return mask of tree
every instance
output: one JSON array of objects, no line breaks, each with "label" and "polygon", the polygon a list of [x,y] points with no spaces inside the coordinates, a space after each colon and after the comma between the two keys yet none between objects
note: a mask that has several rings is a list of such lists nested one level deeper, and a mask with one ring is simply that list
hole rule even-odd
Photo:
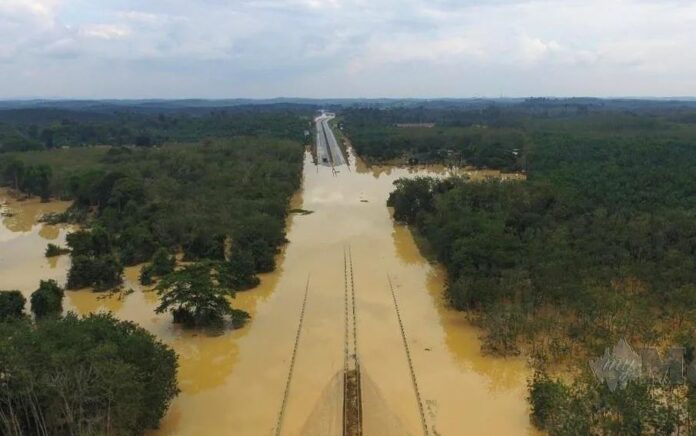
[{"label": "tree", "polygon": [[37,192],[41,199],[41,200],[45,202],[49,200],[51,195],[50,186],[51,181],[52,177],[52,170],[50,166],[46,165],[42,165],[38,167],[37,174]]},{"label": "tree", "polygon": [[145,197],[145,192],[142,179],[131,177],[124,177],[115,181],[111,190],[108,201],[108,204],[117,208],[120,213],[129,201],[132,201],[136,204],[143,204]]},{"label": "tree", "polygon": [[203,259],[218,260],[223,260],[225,251],[224,247],[225,235],[221,234],[212,234],[203,230],[199,230],[193,234],[192,238],[183,246],[185,260],[199,260]]},{"label": "tree", "polygon": [[154,277],[162,277],[174,272],[176,264],[176,258],[170,254],[165,248],[159,248],[153,256],[151,264],[142,267],[140,277],[140,283],[147,286],[152,284],[154,281]]},{"label": "tree", "polygon": [[141,268],[141,271],[139,277],[139,281],[141,285],[147,286],[152,285],[154,281],[153,278],[152,265],[146,265]]},{"label": "tree", "polygon": [[48,316],[59,316],[63,311],[62,302],[64,295],[64,291],[54,280],[42,281],[41,279],[39,288],[34,292],[32,294],[30,299],[31,305],[31,309],[37,319],[44,318]]},{"label": "tree", "polygon": [[135,145],[139,147],[151,147],[153,142],[151,137],[147,134],[143,133],[143,134],[138,135],[135,140]]},{"label": "tree", "polygon": [[175,268],[176,264],[176,260],[174,256],[170,255],[168,251],[164,248],[159,248],[153,256],[152,261],[152,273],[157,276],[164,276],[173,272]]},{"label": "tree", "polygon": [[563,404],[569,394],[567,388],[560,382],[551,380],[546,374],[537,371],[529,383],[529,393],[528,400],[530,404],[532,421],[537,428],[544,429],[550,429],[553,425],[553,421],[558,419],[559,409]]},{"label": "tree", "polygon": [[397,188],[389,197],[387,205],[394,208],[394,218],[398,221],[413,224],[419,213],[431,212],[433,207],[433,195],[432,193],[433,181],[427,178],[417,178],[415,179],[400,179],[393,183]]},{"label": "tree", "polygon": [[250,252],[237,248],[233,248],[229,261],[221,264],[219,268],[220,270],[220,279],[222,284],[236,291],[250,289],[257,286],[260,282],[259,278],[255,275],[256,271],[256,267],[253,256]]},{"label": "tree", "polygon": [[23,318],[23,312],[26,300],[20,291],[15,290],[11,291],[0,291],[0,322]]},{"label": "tree", "polygon": [[53,129],[47,128],[41,132],[40,138],[44,143],[44,145],[46,149],[50,149],[54,148],[54,135],[55,133]]},{"label": "tree", "polygon": [[71,265],[68,275],[67,289],[76,289],[93,286],[96,290],[105,290],[110,289],[122,283],[123,267],[118,257],[113,253],[112,238],[107,230],[100,226],[96,226],[90,231],[82,230],[69,234],[66,239],[68,245],[71,249]]},{"label": "tree", "polygon": [[181,323],[188,327],[222,326],[226,317],[230,316],[233,326],[239,326],[249,317],[246,312],[233,309],[228,299],[234,296],[234,291],[223,289],[212,280],[210,266],[203,264],[195,264],[173,273],[163,278],[156,288],[160,299],[160,304],[156,309],[157,314],[169,311],[173,316],[175,323]]},{"label": "tree", "polygon": [[92,235],[89,231],[83,230],[78,230],[80,231],[73,232],[67,235],[66,240],[67,244],[71,250],[73,256],[83,255],[84,256],[92,256],[96,254],[96,252],[93,241]]},{"label": "tree", "polygon": [[156,428],[178,390],[176,381],[177,365],[175,353],[151,334],[132,322],[119,321],[109,314],[95,314],[82,318],[70,313],[63,318],[45,320],[32,327],[28,322],[7,324],[0,323],[0,364],[3,376],[0,380],[0,434],[16,436],[27,434],[47,434],[61,436],[94,434],[139,435],[150,429]]},{"label": "tree", "polygon": [[46,165],[38,165],[34,166],[28,166],[24,171],[22,181],[19,185],[20,189],[30,195],[39,195],[43,201],[48,201],[50,197],[50,186],[52,175],[52,170],[50,166]]},{"label": "tree", "polygon": [[92,257],[83,255],[73,256],[71,267],[68,274],[67,289],[78,289],[91,286],[96,290],[105,290],[113,288],[122,283],[122,279],[123,267],[115,256],[111,255],[105,255],[96,257]]},{"label": "tree", "polygon": [[25,170],[24,163],[20,160],[16,158],[11,158],[5,165],[4,175],[5,179],[9,180],[12,184],[15,190],[20,190],[20,184],[23,183],[23,178]]},{"label": "tree", "polygon": [[153,236],[149,229],[143,224],[135,224],[127,227],[121,234],[115,245],[118,247],[119,256],[122,262],[127,265],[134,265],[145,262],[152,258],[157,246]]}]

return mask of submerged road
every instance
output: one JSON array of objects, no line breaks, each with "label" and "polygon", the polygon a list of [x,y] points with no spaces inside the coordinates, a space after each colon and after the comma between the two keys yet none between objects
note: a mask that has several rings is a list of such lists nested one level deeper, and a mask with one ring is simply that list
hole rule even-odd
[{"label": "submerged road", "polygon": [[328,122],[335,117],[328,115],[322,115],[315,119],[317,134],[316,142],[317,158],[319,164],[326,166],[339,166],[347,164],[343,153]]}]

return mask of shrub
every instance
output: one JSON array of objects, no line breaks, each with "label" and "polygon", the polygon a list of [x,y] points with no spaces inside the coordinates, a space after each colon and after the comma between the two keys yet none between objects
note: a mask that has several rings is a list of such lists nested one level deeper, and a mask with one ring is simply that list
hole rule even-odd
[{"label": "shrub", "polygon": [[61,247],[51,243],[49,243],[46,249],[45,254],[46,258],[54,257],[69,253],[70,251],[69,249]]}]

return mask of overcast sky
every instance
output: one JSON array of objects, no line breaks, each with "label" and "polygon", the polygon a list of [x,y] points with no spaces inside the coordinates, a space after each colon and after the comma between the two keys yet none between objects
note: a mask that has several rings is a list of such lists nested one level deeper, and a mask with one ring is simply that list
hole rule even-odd
[{"label": "overcast sky", "polygon": [[556,1],[496,0],[0,0],[0,98],[44,97],[59,98],[305,97],[651,96],[696,96],[696,0],[560,0]]}]

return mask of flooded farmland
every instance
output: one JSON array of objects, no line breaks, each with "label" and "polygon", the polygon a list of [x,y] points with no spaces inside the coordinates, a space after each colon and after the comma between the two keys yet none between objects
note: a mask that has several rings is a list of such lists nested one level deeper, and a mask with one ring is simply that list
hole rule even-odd
[{"label": "flooded farmland", "polygon": [[[338,380],[344,364],[344,250],[350,248],[354,270],[357,346],[363,377],[363,424],[365,435],[423,435],[423,424],[389,284],[390,279],[398,302],[429,435],[533,434],[525,399],[528,371],[523,359],[503,359],[481,356],[477,330],[468,325],[463,314],[449,309],[442,298],[446,274],[421,255],[409,229],[394,223],[385,204],[394,179],[424,175],[447,175],[445,168],[409,169],[390,167],[368,167],[354,158],[335,175],[329,167],[315,166],[309,153],[305,155],[303,190],[294,197],[292,206],[314,212],[306,215],[296,214],[288,218],[287,235],[289,242],[279,256],[276,272],[262,275],[260,287],[238,294],[233,305],[250,313],[253,319],[244,327],[215,337],[174,327],[168,315],[155,315],[156,295],[137,284],[139,268],[127,268],[125,286],[135,292],[110,295],[79,291],[66,292],[65,308],[80,313],[110,310],[119,318],[136,321],[172,346],[180,356],[179,380],[181,391],[155,435],[271,435],[279,420],[286,384],[289,388],[283,412],[280,435],[341,434],[341,384]],[[0,230],[0,289],[19,289],[28,296],[42,278],[53,278],[64,284],[69,257],[48,260],[42,255],[47,243],[63,244],[69,228],[36,223],[42,213],[64,210],[66,203],[15,202],[0,190],[0,200],[7,201],[8,216],[2,218]],[[304,294],[307,288],[307,304],[292,377],[288,385],[288,374]],[[474,171],[471,178],[483,177]]]}]

